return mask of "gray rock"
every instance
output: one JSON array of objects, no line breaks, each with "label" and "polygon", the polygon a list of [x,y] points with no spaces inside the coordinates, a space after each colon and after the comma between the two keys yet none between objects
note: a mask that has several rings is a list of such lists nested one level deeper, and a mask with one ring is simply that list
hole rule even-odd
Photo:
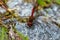
[{"label": "gray rock", "polygon": [[[27,23],[20,23],[16,21],[16,29],[25,35],[27,35],[28,36],[30,40],[60,40],[60,29],[56,24],[55,26],[55,22],[54,24],[51,19],[52,19],[56,20],[54,21],[60,20],[60,12],[59,14],[60,10],[58,12],[57,9],[58,11],[58,6],[54,5],[52,7],[41,10],[38,11],[40,15],[41,12],[42,16],[40,16],[36,17],[33,23],[33,26],[30,28],[26,26],[28,26]],[[33,7],[33,5],[29,3],[18,3],[23,1],[13,0],[9,1],[11,0],[9,0],[7,4],[9,7],[9,8],[13,9],[12,8],[14,9],[15,8],[17,9],[15,11],[21,16],[30,16],[31,15],[31,11]],[[6,20],[7,23],[9,20]],[[13,4],[14,4],[14,5],[13,6]],[[3,9],[0,10],[2,12],[1,10]],[[5,12],[5,11],[4,10],[4,12]],[[48,15],[48,16],[47,17],[47,15]],[[58,21],[58,22],[59,22],[60,21]]]}]

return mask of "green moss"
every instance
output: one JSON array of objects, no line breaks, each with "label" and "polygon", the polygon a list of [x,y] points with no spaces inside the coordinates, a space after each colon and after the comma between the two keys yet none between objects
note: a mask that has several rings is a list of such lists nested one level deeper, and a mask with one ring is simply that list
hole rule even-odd
[{"label": "green moss", "polygon": [[[3,27],[0,27],[0,40],[8,40],[8,37],[7,32],[8,32],[7,28]],[[23,35],[22,33],[15,29],[13,29],[22,39],[23,40],[29,40],[28,36]],[[14,40],[13,38],[12,40]]]},{"label": "green moss", "polygon": [[54,1],[58,4],[60,4],[60,0],[56,0]]},{"label": "green moss", "polygon": [[26,36],[17,30],[15,28],[15,32],[23,39],[21,40],[29,40],[28,36]]},{"label": "green moss", "polygon": [[7,32],[8,32],[6,28],[4,27],[0,27],[1,28],[0,31],[1,29],[0,34],[0,40],[8,40]]},{"label": "green moss", "polygon": [[28,36],[24,36],[22,33],[18,32],[17,31],[18,36],[19,34],[22,39],[23,40],[29,40]]},{"label": "green moss", "polygon": [[51,3],[51,0],[37,0],[37,2],[40,6],[45,7],[43,6],[48,6],[46,5]]},{"label": "green moss", "polygon": [[7,3],[9,1],[7,0],[1,0],[5,3]]},{"label": "green moss", "polygon": [[37,2],[39,5],[44,7],[45,6],[48,4],[54,3],[54,2],[58,4],[60,4],[60,0],[37,0]]},{"label": "green moss", "polygon": [[51,0],[46,0],[46,2],[51,3],[53,1]]}]

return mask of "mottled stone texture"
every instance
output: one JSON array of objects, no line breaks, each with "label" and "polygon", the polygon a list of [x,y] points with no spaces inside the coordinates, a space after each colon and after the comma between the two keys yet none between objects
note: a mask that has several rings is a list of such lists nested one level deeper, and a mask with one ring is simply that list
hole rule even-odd
[{"label": "mottled stone texture", "polygon": [[[22,32],[23,34],[28,35],[30,39],[30,40],[60,40],[60,28],[54,23],[53,22],[56,22],[59,23],[60,21],[57,20],[60,20],[60,13],[59,12],[60,9],[59,8],[60,6],[59,5],[53,4],[53,6],[51,6],[50,8],[46,8],[47,9],[39,10],[38,12],[39,12],[38,14],[42,14],[42,16],[39,16],[34,20],[33,25],[31,28],[28,28],[25,22],[25,24],[24,23],[18,23],[16,24],[16,27],[19,31]],[[37,13],[36,14],[37,14]]]},{"label": "mottled stone texture", "polygon": [[[57,24],[56,26],[56,23],[60,25],[60,5],[52,4],[51,7],[43,9],[44,10],[39,10],[38,13],[35,13],[35,15],[38,14],[41,15],[39,14],[43,15],[41,16],[36,17],[33,23],[33,26],[30,28],[28,27],[26,23],[22,23],[16,22],[16,26],[17,30],[18,30],[29,37],[30,40],[60,40],[60,28],[59,28]],[[9,7],[9,8],[14,9],[16,9],[16,13],[19,13],[20,16],[30,16],[31,14],[31,10],[33,6],[33,5],[29,3],[25,3],[21,0],[22,1],[16,0],[11,1],[13,0],[9,0],[7,4]],[[2,11],[1,11],[1,7],[0,9],[0,12],[2,12],[4,11],[5,13],[5,10],[3,8]]]}]

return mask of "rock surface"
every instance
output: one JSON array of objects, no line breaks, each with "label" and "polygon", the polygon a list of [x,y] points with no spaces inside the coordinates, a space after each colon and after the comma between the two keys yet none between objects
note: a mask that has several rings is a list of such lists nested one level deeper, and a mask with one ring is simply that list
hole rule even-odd
[{"label": "rock surface", "polygon": [[[56,25],[56,23],[60,25],[60,5],[52,4],[50,8],[48,8],[41,10],[38,11],[39,14],[42,14],[42,16],[39,16],[37,18],[35,18],[35,20],[34,19],[33,26],[30,28],[27,25],[26,23],[19,23],[19,22],[16,22],[16,27],[18,31],[22,32],[24,35],[27,35],[29,37],[30,40],[60,40],[60,28],[58,27],[58,25]],[[13,9],[16,9],[16,12],[19,13],[20,16],[30,16],[31,15],[31,11],[33,6],[34,6],[31,4],[30,3],[25,3],[22,0],[21,1],[18,1],[18,0],[13,0],[13,1],[12,0],[8,2],[7,4],[9,6],[9,8],[11,8],[12,9],[13,8]],[[0,12],[2,12],[0,7]],[[5,12],[5,10],[2,9]],[[22,2],[21,1],[22,1]],[[13,5],[14,4],[14,5]],[[11,5],[12,5],[12,6]],[[37,13],[36,14],[37,14]]]}]

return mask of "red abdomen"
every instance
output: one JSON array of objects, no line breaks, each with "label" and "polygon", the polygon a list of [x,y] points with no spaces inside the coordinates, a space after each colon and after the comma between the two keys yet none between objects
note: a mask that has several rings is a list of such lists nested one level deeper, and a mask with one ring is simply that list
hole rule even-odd
[{"label": "red abdomen", "polygon": [[32,10],[31,17],[30,15],[29,20],[27,24],[30,28],[33,24],[34,15],[33,17],[35,9],[34,7]]}]

